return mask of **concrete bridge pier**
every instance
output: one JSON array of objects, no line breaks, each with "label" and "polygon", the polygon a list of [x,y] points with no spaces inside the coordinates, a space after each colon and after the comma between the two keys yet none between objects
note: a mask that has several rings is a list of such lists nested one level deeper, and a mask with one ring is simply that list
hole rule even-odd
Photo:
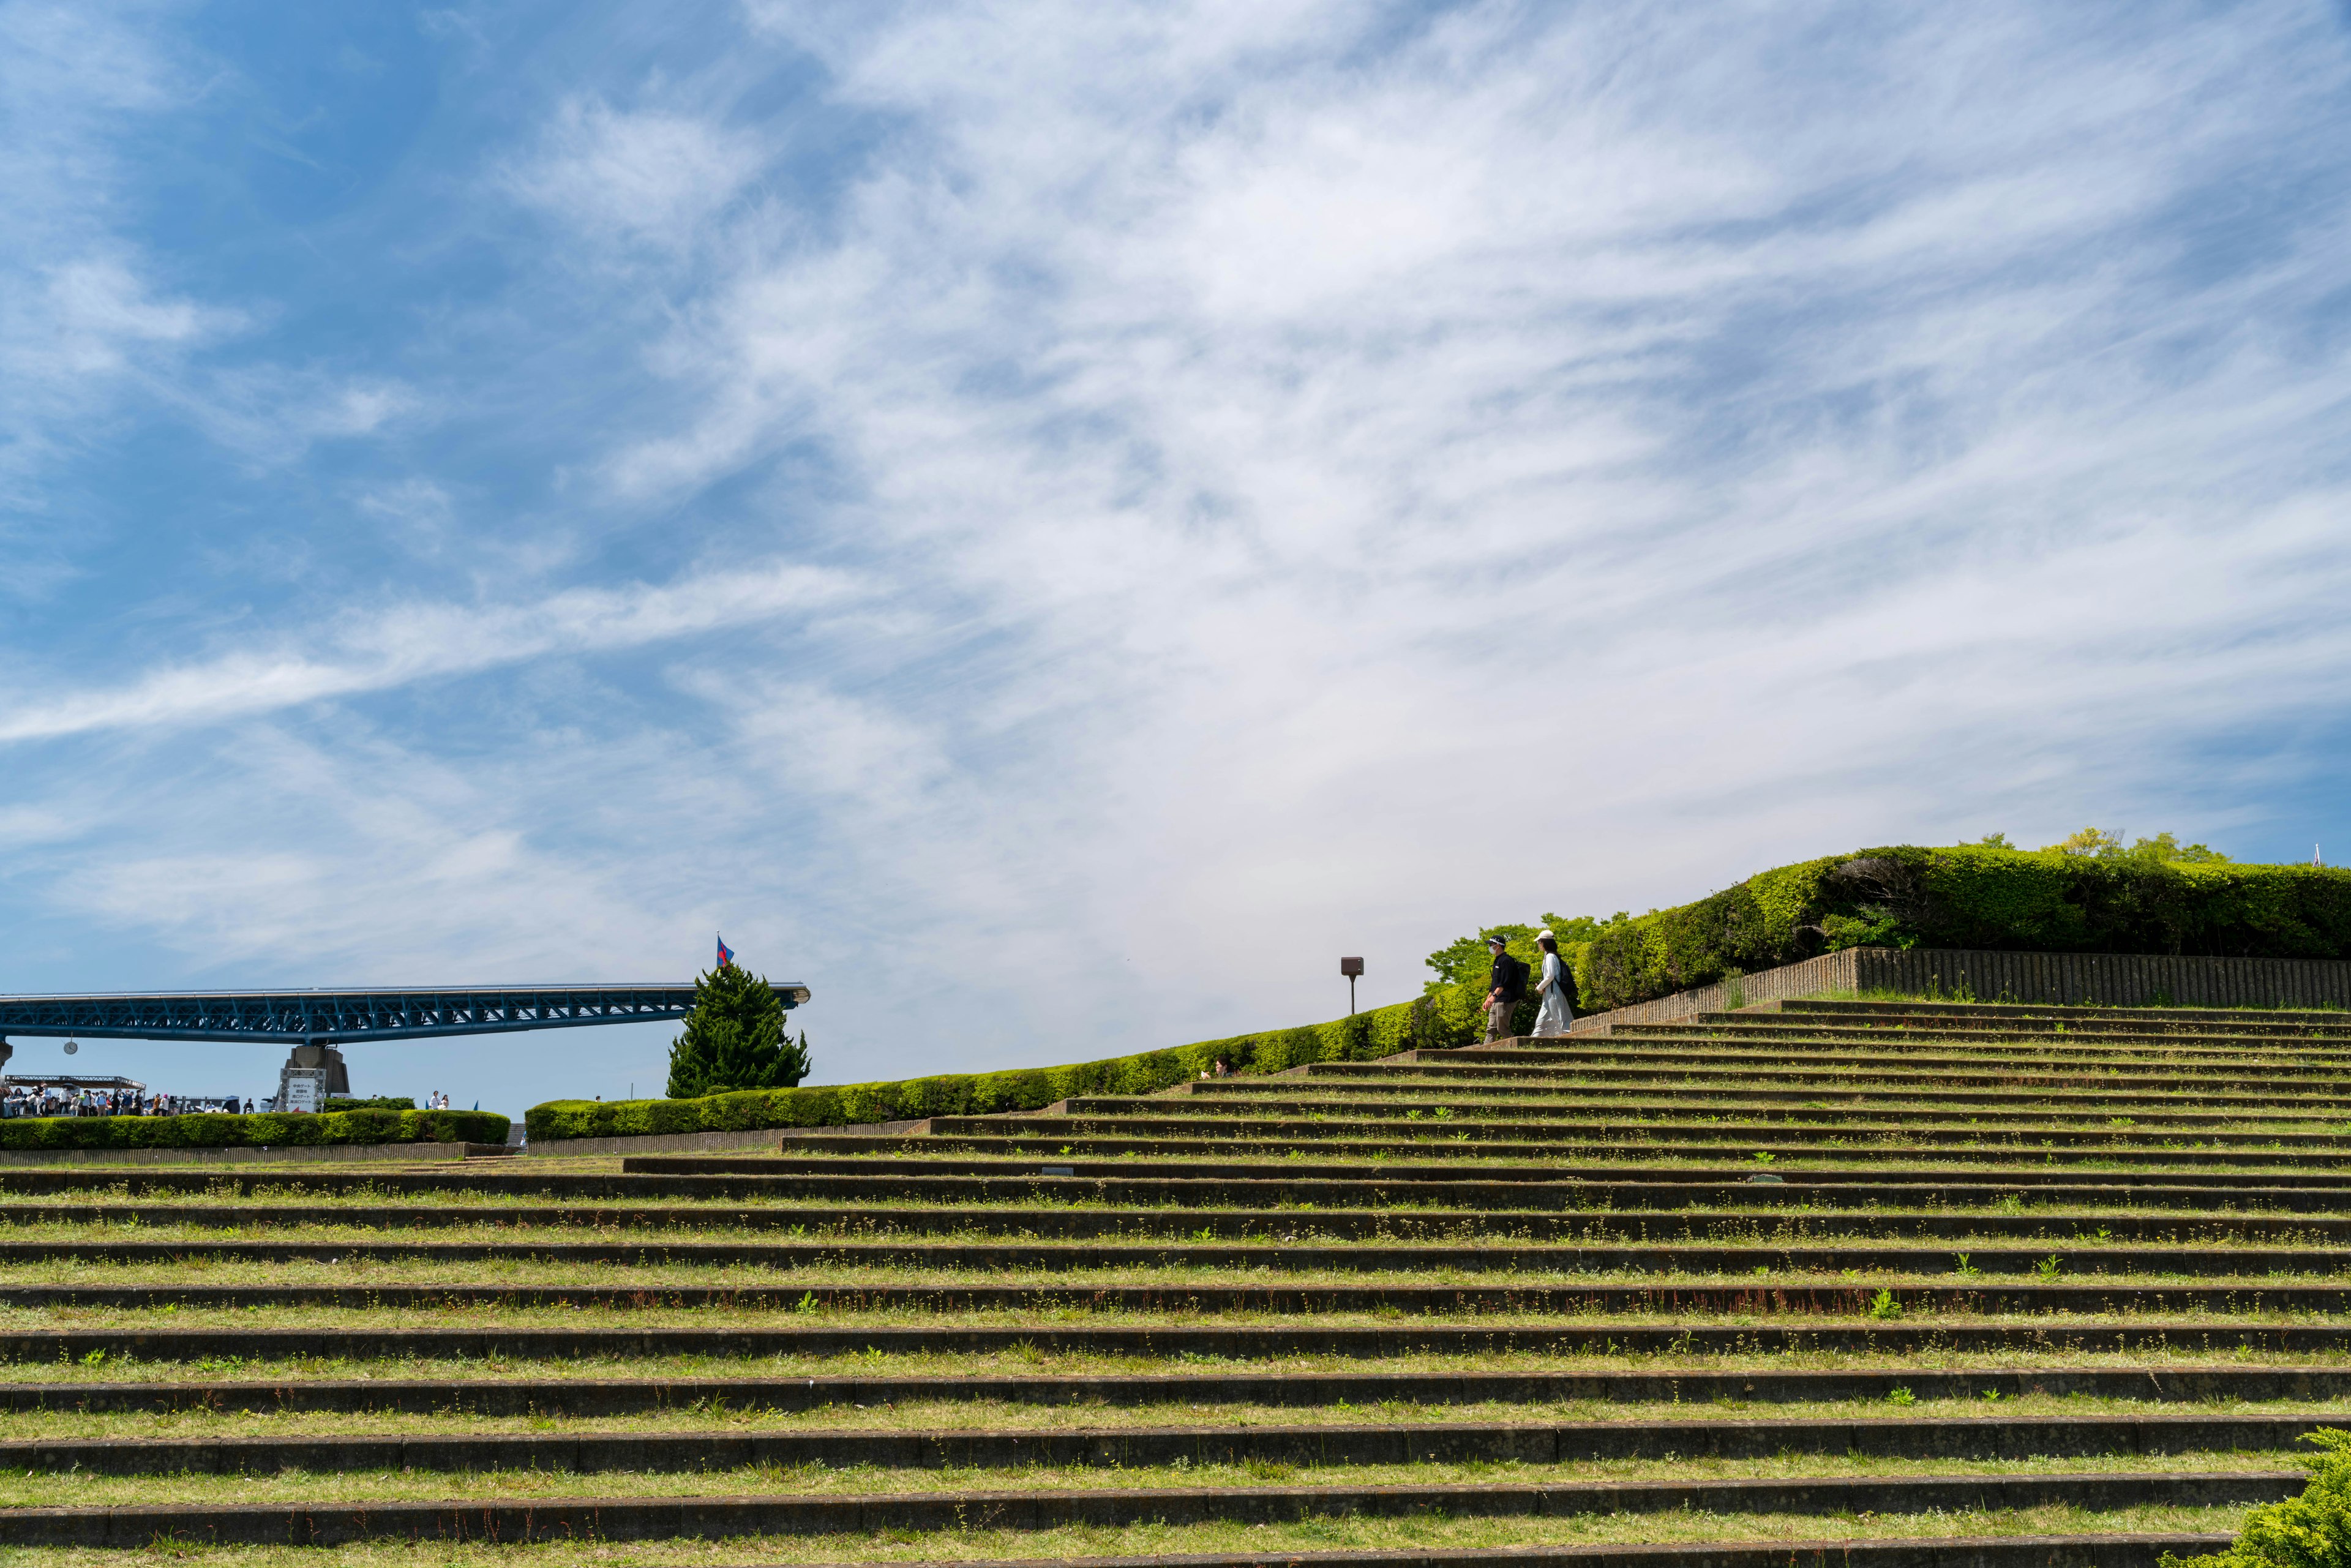
[{"label": "concrete bridge pier", "polygon": [[350,1080],[344,1058],[338,1047],[319,1042],[308,1042],[293,1047],[282,1069],[277,1105],[281,1110],[298,1107],[311,1110],[322,1109],[329,1096],[350,1094]]}]

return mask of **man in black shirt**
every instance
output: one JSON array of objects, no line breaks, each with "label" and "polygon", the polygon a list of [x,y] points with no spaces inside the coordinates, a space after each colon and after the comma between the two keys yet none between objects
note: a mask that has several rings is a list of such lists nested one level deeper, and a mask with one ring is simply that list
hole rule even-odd
[{"label": "man in black shirt", "polygon": [[1498,936],[1488,938],[1493,958],[1489,994],[1486,1002],[1487,1019],[1486,1042],[1489,1044],[1510,1036],[1510,1018],[1517,1005],[1526,996],[1527,965],[1507,954],[1505,939]]}]

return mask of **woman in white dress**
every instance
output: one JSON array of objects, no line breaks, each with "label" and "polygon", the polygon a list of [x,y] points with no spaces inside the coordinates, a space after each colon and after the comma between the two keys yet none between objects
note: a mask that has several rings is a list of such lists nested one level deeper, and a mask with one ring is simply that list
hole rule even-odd
[{"label": "woman in white dress", "polygon": [[1538,990],[1540,1008],[1532,1030],[1533,1038],[1554,1038],[1567,1035],[1573,1015],[1568,998],[1568,976],[1552,933],[1547,929],[1539,934],[1537,942],[1543,954],[1541,974]]}]

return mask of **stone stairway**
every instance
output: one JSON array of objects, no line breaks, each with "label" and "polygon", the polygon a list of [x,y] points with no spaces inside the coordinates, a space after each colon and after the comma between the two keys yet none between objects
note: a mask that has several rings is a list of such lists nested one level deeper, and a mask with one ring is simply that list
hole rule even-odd
[{"label": "stone stairway", "polygon": [[491,1556],[585,1537],[675,1542],[693,1563],[1092,1560],[1782,1563],[1825,1541],[1851,1563],[2145,1563],[2224,1540],[2247,1507],[2296,1491],[2301,1437],[2351,1419],[2351,1016],[1816,1001],[1534,1041],[1193,1082],[1160,1096],[1080,1098],[1029,1116],[940,1118],[904,1134],[793,1136],[776,1153],[367,1171],[0,1170],[1,1466],[21,1477],[0,1543],[125,1552],[170,1537],[221,1552],[463,1539]]}]

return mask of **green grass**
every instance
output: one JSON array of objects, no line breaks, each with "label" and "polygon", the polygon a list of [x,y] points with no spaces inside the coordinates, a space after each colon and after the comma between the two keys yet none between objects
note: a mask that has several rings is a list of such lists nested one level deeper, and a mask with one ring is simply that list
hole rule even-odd
[{"label": "green grass", "polygon": [[135,1355],[9,1364],[10,1382],[60,1386],[132,1383],[197,1386],[222,1383],[393,1380],[451,1383],[521,1379],[1037,1376],[1169,1375],[1228,1373],[1274,1375],[1617,1374],[1934,1373],[1962,1375],[2100,1370],[2160,1375],[2211,1368],[2304,1367],[2335,1370],[2351,1367],[2351,1352],[2275,1351],[2241,1347],[2217,1352],[2158,1344],[2128,1352],[2088,1353],[2056,1347],[1978,1352],[1931,1346],[1907,1354],[1821,1350],[1560,1354],[1500,1349],[1463,1354],[1403,1354],[1373,1360],[1307,1353],[1237,1359],[1190,1354],[1159,1356],[1061,1351],[1024,1343],[992,1352],[862,1351],[746,1357],[705,1355],[446,1358],[426,1355],[377,1358],[302,1355],[210,1356],[186,1362]]},{"label": "green grass", "polygon": [[[982,1530],[629,1542],[568,1542],[528,1546],[388,1541],[334,1549],[333,1562],[352,1568],[748,1568],[752,1565],[1116,1558],[1197,1554],[1297,1553],[1349,1550],[1475,1550],[1513,1546],[1647,1543],[1848,1542],[2141,1532],[2233,1533],[2245,1510],[2156,1507],[2102,1512],[2051,1507],[2022,1511],[1872,1517],[1688,1513],[1545,1518],[1337,1518],[1250,1525],[1144,1523],[1121,1528],[1077,1527],[1035,1531]],[[185,1562],[205,1568],[318,1568],[319,1552],[297,1547],[224,1547],[175,1543],[120,1551],[26,1549],[0,1552],[8,1568],[147,1568],[161,1561]]]},{"label": "green grass", "polygon": [[[1921,1397],[1907,1406],[1878,1398],[1761,1405],[1749,1401],[1611,1403],[1590,1399],[1520,1404],[1426,1405],[1395,1400],[1299,1406],[1165,1402],[1141,1406],[1023,1404],[994,1400],[923,1400],[863,1406],[835,1403],[799,1412],[752,1408],[717,1395],[663,1412],[615,1416],[486,1416],[449,1409],[432,1413],[232,1411],[205,1408],[167,1412],[44,1411],[0,1414],[0,1440],[216,1440],[401,1435],[460,1436],[687,1432],[1135,1430],[1479,1424],[1819,1421],[1946,1422],[1980,1417],[2137,1418],[2150,1414],[2146,1401],[2025,1394],[1997,1400]],[[2351,1396],[2335,1399],[2255,1402],[2221,1399],[2164,1405],[2163,1415],[2293,1416],[2351,1422]]]},{"label": "green grass", "polygon": [[[750,1262],[576,1263],[515,1257],[450,1262],[402,1258],[284,1261],[215,1257],[197,1249],[174,1261],[115,1263],[72,1257],[0,1265],[0,1292],[11,1288],[452,1288],[512,1290],[590,1289],[650,1292],[682,1290],[780,1291],[821,1289],[1013,1287],[1061,1296],[1121,1286],[1204,1290],[1261,1287],[1362,1291],[1455,1286],[1480,1291],[1652,1288],[1719,1291],[1761,1280],[1781,1290],[1834,1290],[1887,1285],[1923,1290],[2054,1283],[2112,1290],[2309,1288],[2351,1289],[2351,1262],[2339,1251],[2311,1251],[2298,1270],[2199,1274],[2132,1267],[2144,1245],[2072,1239],[2064,1244],[2057,1277],[2048,1279],[2030,1247],[1998,1243],[2007,1261],[1993,1272],[1992,1242],[1975,1243],[1964,1275],[1958,1260],[1970,1243],[1919,1247],[1910,1267],[1830,1267],[1727,1260],[1716,1267],[1636,1265],[1606,1268],[1572,1263],[1496,1270],[1435,1263],[1416,1267],[1338,1270],[1283,1266],[1287,1248],[1264,1248],[1262,1260],[1242,1267],[1179,1261],[1130,1262],[1070,1267],[944,1267],[900,1253],[890,1262],[828,1260],[777,1266]],[[17,1328],[41,1315],[86,1308],[0,1304],[0,1329]],[[176,1309],[182,1315],[212,1310],[191,1304]],[[1066,1248],[1075,1260],[1088,1249]],[[738,1315],[758,1309],[730,1307]]]},{"label": "green grass", "polygon": [[2272,1451],[1990,1460],[1911,1459],[1788,1454],[1761,1458],[1609,1459],[1552,1465],[1511,1462],[1341,1466],[1204,1463],[1179,1467],[897,1469],[816,1464],[667,1473],[500,1469],[455,1472],[286,1470],[266,1475],[113,1475],[0,1472],[0,1509],[223,1503],[329,1506],[402,1500],[507,1500],[587,1497],[896,1496],[1014,1490],[1029,1493],[1278,1486],[1508,1485],[1805,1479],[1848,1479],[1977,1476],[2275,1472],[2294,1468]]}]

